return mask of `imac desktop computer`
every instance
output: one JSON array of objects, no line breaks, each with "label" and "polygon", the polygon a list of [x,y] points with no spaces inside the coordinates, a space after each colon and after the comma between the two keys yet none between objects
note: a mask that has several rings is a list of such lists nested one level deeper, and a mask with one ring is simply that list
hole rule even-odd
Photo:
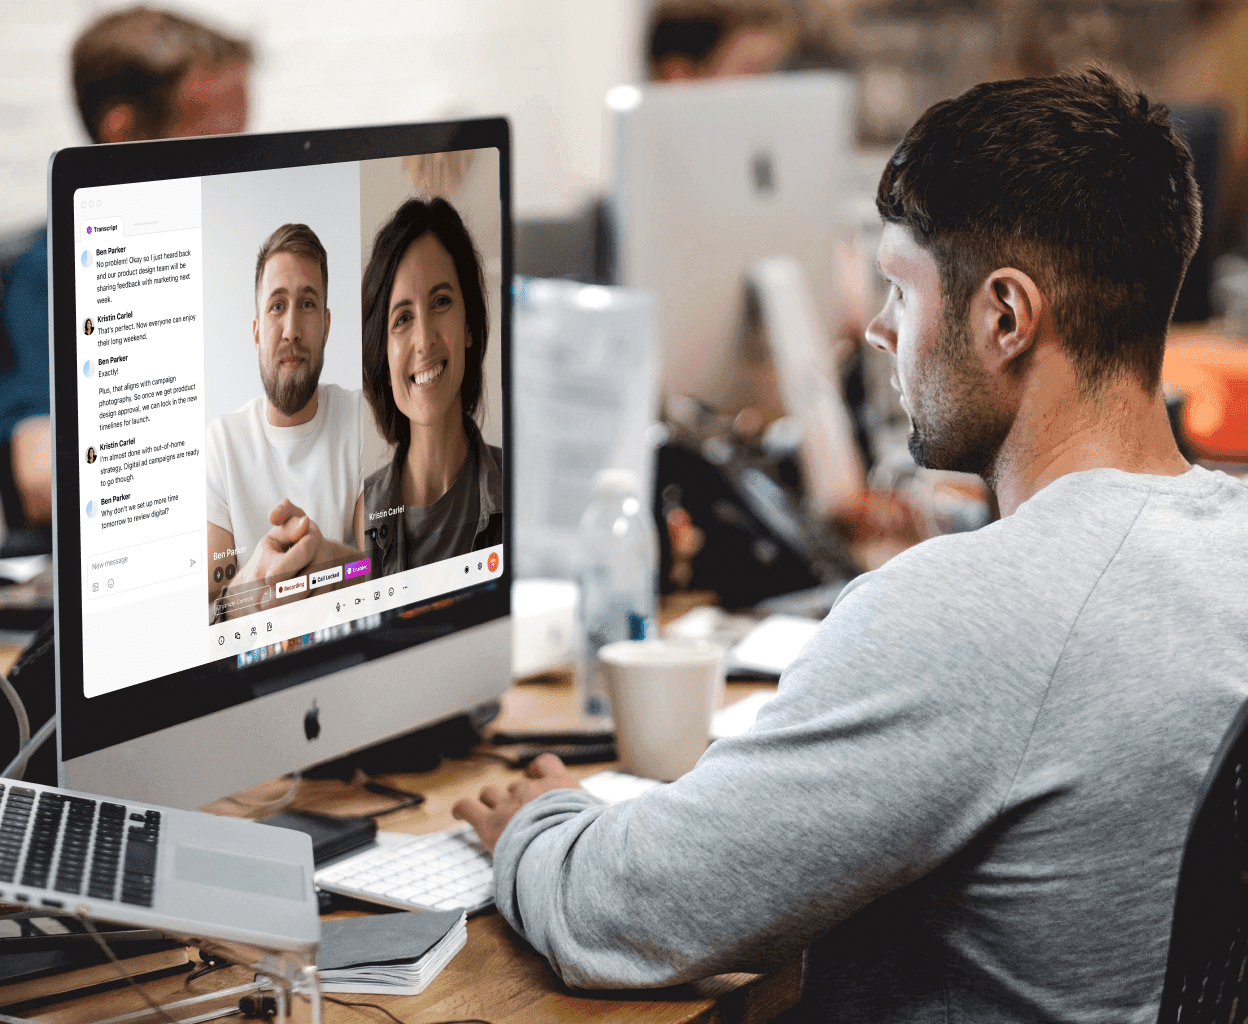
[{"label": "imac desktop computer", "polygon": [[[657,490],[682,497],[669,499],[713,537],[694,562],[695,585],[711,587],[730,603],[750,604],[777,594],[842,582],[857,569],[826,524],[829,516],[854,502],[865,482],[852,413],[844,399],[834,339],[846,319],[853,274],[865,279],[866,258],[860,235],[862,176],[855,140],[856,80],[838,71],[802,73],[612,89],[605,99],[614,134],[609,204],[616,242],[618,283],[655,292],[657,299],[662,394],[669,418],[694,427],[660,453]],[[802,486],[790,493],[760,470],[752,453],[737,446],[738,459],[716,439],[708,448],[700,420],[752,406],[781,411],[799,427]]]},{"label": "imac desktop computer", "polygon": [[511,162],[507,121],[484,119],[433,124],[153,142],[60,151],[49,165],[49,215],[55,457],[55,605],[59,782],[68,788],[187,808],[454,716],[498,698],[510,684],[511,424],[510,392]]},{"label": "imac desktop computer", "polygon": [[856,79],[850,74],[827,72],[800,72],[791,74],[615,88],[605,98],[613,136],[609,206],[615,241],[618,284],[652,290],[658,297],[662,397],[687,396],[714,408],[733,403],[741,383],[741,323],[747,300],[747,280],[756,262],[771,257],[793,257],[805,271],[817,312],[828,325],[835,325],[841,295],[835,275],[839,208],[854,192]]}]

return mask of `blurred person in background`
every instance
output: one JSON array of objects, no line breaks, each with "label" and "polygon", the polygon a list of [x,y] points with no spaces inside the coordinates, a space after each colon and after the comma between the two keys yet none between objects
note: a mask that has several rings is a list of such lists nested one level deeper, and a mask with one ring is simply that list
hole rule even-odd
[{"label": "blurred person in background", "polygon": [[[96,144],[241,132],[246,128],[248,105],[248,78],[254,55],[249,42],[223,33],[188,18],[139,5],[101,17],[82,31],[71,51],[71,76],[83,125]],[[0,499],[10,531],[47,530],[51,520],[51,463],[49,404],[47,239],[42,228],[0,273]]]},{"label": "blurred person in background", "polygon": [[853,4],[846,0],[660,0],[655,5],[648,24],[646,61],[649,79],[659,82],[717,78],[815,68],[844,67],[848,62],[849,13]]},{"label": "blurred person in background", "polygon": [[796,40],[797,26],[793,5],[777,0],[741,0],[660,0],[652,14],[649,31],[649,78],[662,82],[774,72],[781,69]]}]

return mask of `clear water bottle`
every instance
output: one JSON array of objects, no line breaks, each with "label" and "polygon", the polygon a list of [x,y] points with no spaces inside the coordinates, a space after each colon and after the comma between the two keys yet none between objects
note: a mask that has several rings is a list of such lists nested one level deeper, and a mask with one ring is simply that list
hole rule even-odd
[{"label": "clear water bottle", "polygon": [[597,653],[604,644],[655,635],[657,580],[658,542],[652,511],[642,503],[640,482],[636,474],[630,470],[610,469],[599,471],[594,478],[594,496],[580,520],[578,554],[581,623],[584,633],[583,697],[586,714],[604,717],[611,713]]}]

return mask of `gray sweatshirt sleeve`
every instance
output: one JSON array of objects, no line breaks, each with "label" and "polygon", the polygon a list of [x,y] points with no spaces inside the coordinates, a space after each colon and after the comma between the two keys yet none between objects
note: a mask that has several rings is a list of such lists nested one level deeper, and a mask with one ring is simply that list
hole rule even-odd
[{"label": "gray sweatshirt sleeve", "polygon": [[[546,793],[519,810],[495,851],[496,902],[501,912],[570,985],[586,988],[664,986],[728,971],[759,969],[795,956],[817,936],[878,897],[921,877],[946,860],[996,816],[1006,795],[1057,655],[1042,643],[1005,645],[959,600],[950,600],[940,561],[903,557],[853,582],[782,682],[749,734],[716,741],[688,775],[625,803],[605,807],[580,790]],[[1005,583],[988,569],[970,600],[1000,601]]]}]

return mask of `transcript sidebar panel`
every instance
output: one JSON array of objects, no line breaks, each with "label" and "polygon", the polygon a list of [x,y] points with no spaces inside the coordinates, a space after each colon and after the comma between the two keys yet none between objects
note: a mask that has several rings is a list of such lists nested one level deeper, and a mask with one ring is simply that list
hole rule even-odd
[{"label": "transcript sidebar panel", "polygon": [[203,663],[202,597],[205,568],[204,379],[200,178],[81,189],[75,194],[77,304],[75,330],[78,343],[80,516],[82,544],[84,691],[87,698]]}]

